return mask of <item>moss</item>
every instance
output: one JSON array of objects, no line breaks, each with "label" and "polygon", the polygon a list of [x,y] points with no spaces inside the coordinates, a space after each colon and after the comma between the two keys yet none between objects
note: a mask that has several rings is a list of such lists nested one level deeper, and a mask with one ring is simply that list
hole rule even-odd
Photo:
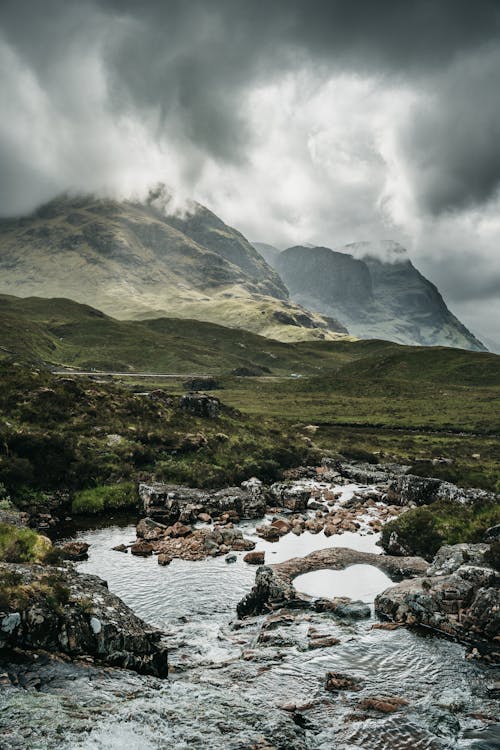
[{"label": "moss", "polygon": [[0,561],[5,562],[16,562],[20,563],[31,562],[44,562],[47,554],[52,549],[52,544],[48,538],[38,534],[34,530],[25,528],[20,528],[4,523],[0,523]]},{"label": "moss", "polygon": [[121,483],[113,485],[100,486],[80,491],[75,494],[71,507],[74,514],[95,514],[112,510],[121,509],[132,508],[137,505],[137,498],[135,487],[132,483]]}]

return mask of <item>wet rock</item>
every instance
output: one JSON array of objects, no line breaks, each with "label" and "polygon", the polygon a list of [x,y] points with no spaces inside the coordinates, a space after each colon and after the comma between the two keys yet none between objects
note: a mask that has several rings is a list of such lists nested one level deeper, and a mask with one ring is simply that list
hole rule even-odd
[{"label": "wet rock", "polygon": [[317,534],[321,532],[325,523],[322,520],[317,518],[312,518],[314,519],[309,519],[305,522],[304,527],[306,530],[313,534]]},{"label": "wet rock", "polygon": [[136,527],[136,533],[138,537],[150,541],[155,541],[165,536],[168,527],[164,524],[158,522],[151,518],[147,517],[139,521]]},{"label": "wet rock", "polygon": [[383,592],[375,600],[376,611],[394,622],[409,625],[423,625],[439,631],[450,637],[475,646],[483,653],[495,654],[499,649],[496,639],[500,630],[500,573],[489,567],[460,563],[465,559],[474,560],[483,559],[483,545],[454,545],[441,548],[438,553],[426,576],[403,582]]},{"label": "wet rock", "polygon": [[0,563],[0,586],[4,593],[0,607],[0,648],[42,649],[54,653],[62,653],[72,657],[89,656],[111,666],[129,668],[141,673],[163,677],[167,677],[167,648],[161,632],[145,624],[117,597],[109,592],[104,581],[95,576],[77,573],[72,567],[62,568],[34,565],[24,565]]},{"label": "wet rock", "polygon": [[112,548],[113,551],[118,551],[124,553],[128,553],[128,546],[124,544],[120,544]]},{"label": "wet rock", "polygon": [[339,617],[356,620],[369,618],[371,614],[370,606],[363,602],[359,601],[353,601],[346,597],[332,598],[334,599],[322,598],[316,599],[313,605],[316,612],[330,612]]},{"label": "wet rock", "polygon": [[357,708],[364,710],[372,710],[386,714],[394,712],[405,706],[409,705],[408,701],[402,698],[393,696],[381,696],[377,697],[368,697],[363,699],[358,703]]},{"label": "wet rock", "polygon": [[336,637],[313,633],[309,635],[308,647],[310,650],[322,648],[329,648],[339,644],[340,640]]},{"label": "wet rock", "polygon": [[79,561],[88,559],[88,550],[90,546],[89,544],[84,542],[71,541],[55,548],[60,550],[64,559],[75,561]]},{"label": "wet rock", "polygon": [[263,565],[265,558],[265,551],[253,551],[246,554],[243,558],[244,562],[253,565]]},{"label": "wet rock", "polygon": [[360,691],[363,687],[363,682],[358,678],[337,672],[329,672],[326,674],[325,689],[330,692],[343,691]]},{"label": "wet rock", "polygon": [[229,564],[235,563],[237,560],[237,555],[233,554],[232,554],[225,556],[225,562]]},{"label": "wet rock", "polygon": [[203,513],[198,514],[197,518],[199,522],[206,523],[211,523],[212,521],[212,517],[207,513],[201,512]]},{"label": "wet rock", "polygon": [[175,522],[172,526],[168,527],[167,531],[167,535],[173,538],[179,538],[186,537],[193,533],[193,529],[189,526],[187,526],[179,522]]},{"label": "wet rock", "polygon": [[267,541],[272,542],[277,542],[282,535],[277,527],[270,524],[266,524],[256,528],[256,534]]},{"label": "wet rock", "polygon": [[179,404],[181,409],[183,409],[199,417],[205,418],[214,419],[218,416],[220,409],[220,400],[213,396],[209,396],[202,393],[191,392],[181,397]]},{"label": "wet rock", "polygon": [[130,548],[132,554],[138,556],[144,557],[151,556],[153,553],[154,547],[152,543],[143,540],[139,540],[133,544]]},{"label": "wet rock", "polygon": [[237,613],[239,618],[245,617],[251,615],[257,615],[262,614],[280,606],[285,606],[288,602],[296,597],[296,593],[292,585],[284,581],[277,577],[273,569],[268,566],[262,566],[257,569],[255,584],[251,591],[237,604]]},{"label": "wet rock", "polygon": [[279,505],[295,512],[307,509],[308,502],[311,496],[311,490],[306,486],[290,482],[276,483],[271,486],[270,493],[278,505]]},{"label": "wet rock", "polygon": [[262,484],[255,478],[243,483],[241,487],[233,487],[213,492],[176,485],[156,483],[152,484],[140,484],[139,493],[142,502],[145,515],[150,518],[167,525],[171,525],[180,520],[184,523],[193,523],[198,520],[198,516],[202,513],[213,518],[228,512],[234,512],[240,519],[259,518],[265,515],[266,507],[266,496]]},{"label": "wet rock", "polygon": [[172,561],[172,556],[166,553],[160,553],[157,558],[158,564],[162,566],[168,566]]}]

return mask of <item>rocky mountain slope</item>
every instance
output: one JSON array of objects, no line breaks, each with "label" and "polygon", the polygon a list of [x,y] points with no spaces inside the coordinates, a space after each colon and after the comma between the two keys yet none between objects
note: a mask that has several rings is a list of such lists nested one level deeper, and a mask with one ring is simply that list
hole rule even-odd
[{"label": "rocky mountain slope", "polygon": [[345,325],[352,334],[361,338],[380,338],[406,344],[432,346],[448,346],[484,351],[485,347],[448,309],[438,289],[414,267],[403,248],[394,243],[384,243],[385,259],[381,260],[370,243],[358,243],[345,246],[340,252],[324,247],[295,246],[278,253],[256,245],[278,272],[290,291],[292,299],[310,309],[335,318]]},{"label": "rocky mountain slope", "polygon": [[21,296],[66,297],[91,305],[118,318],[149,318],[171,315],[180,318],[193,318],[245,329],[282,340],[335,339],[344,329],[319,314],[310,313],[288,299],[288,291],[277,274],[242,235],[225,224],[209,210],[195,203],[185,215],[169,215],[164,211],[169,198],[160,188],[144,203],[122,202],[85,197],[57,199],[43,206],[29,217],[0,220],[0,292]]}]

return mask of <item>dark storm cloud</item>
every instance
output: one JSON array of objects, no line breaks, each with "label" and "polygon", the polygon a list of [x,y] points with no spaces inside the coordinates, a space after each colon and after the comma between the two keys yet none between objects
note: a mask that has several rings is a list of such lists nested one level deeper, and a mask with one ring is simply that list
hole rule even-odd
[{"label": "dark storm cloud", "polygon": [[[335,70],[378,71],[397,78],[416,79],[424,89],[430,79],[466,55],[477,55],[500,38],[500,4],[495,0],[482,0],[478,3],[460,0],[423,0],[419,2],[352,0],[149,0],[53,0],[24,2],[4,0],[1,7],[4,36],[53,97],[58,96],[58,69],[75,47],[102,36],[102,54],[109,86],[110,106],[118,113],[134,108],[155,107],[160,115],[158,127],[183,138],[218,159],[242,161],[250,134],[239,107],[242,94],[255,82],[305,64],[316,66],[319,75]],[[497,105],[498,89],[493,73],[486,71],[484,81],[478,69],[479,85],[463,93],[454,77],[442,84],[439,101],[434,101],[429,112],[418,113],[406,140],[416,171],[425,171],[417,192],[423,206],[434,212],[488,199],[500,181],[500,164],[494,146],[498,128],[491,125],[492,98]],[[465,101],[456,102],[465,93]]]}]

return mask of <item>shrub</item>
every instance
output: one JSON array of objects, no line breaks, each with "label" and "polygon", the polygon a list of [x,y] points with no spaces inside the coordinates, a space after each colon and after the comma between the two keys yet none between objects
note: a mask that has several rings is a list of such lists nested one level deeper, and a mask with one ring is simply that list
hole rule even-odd
[{"label": "shrub", "polygon": [[99,486],[77,492],[74,497],[72,504],[72,512],[75,514],[94,514],[119,509],[134,508],[137,504],[137,497],[134,483],[118,483],[118,484]]},{"label": "shrub", "polygon": [[47,554],[52,548],[50,540],[46,537],[40,535],[32,529],[20,528],[4,523],[0,523],[0,561],[7,562],[44,562]]}]

